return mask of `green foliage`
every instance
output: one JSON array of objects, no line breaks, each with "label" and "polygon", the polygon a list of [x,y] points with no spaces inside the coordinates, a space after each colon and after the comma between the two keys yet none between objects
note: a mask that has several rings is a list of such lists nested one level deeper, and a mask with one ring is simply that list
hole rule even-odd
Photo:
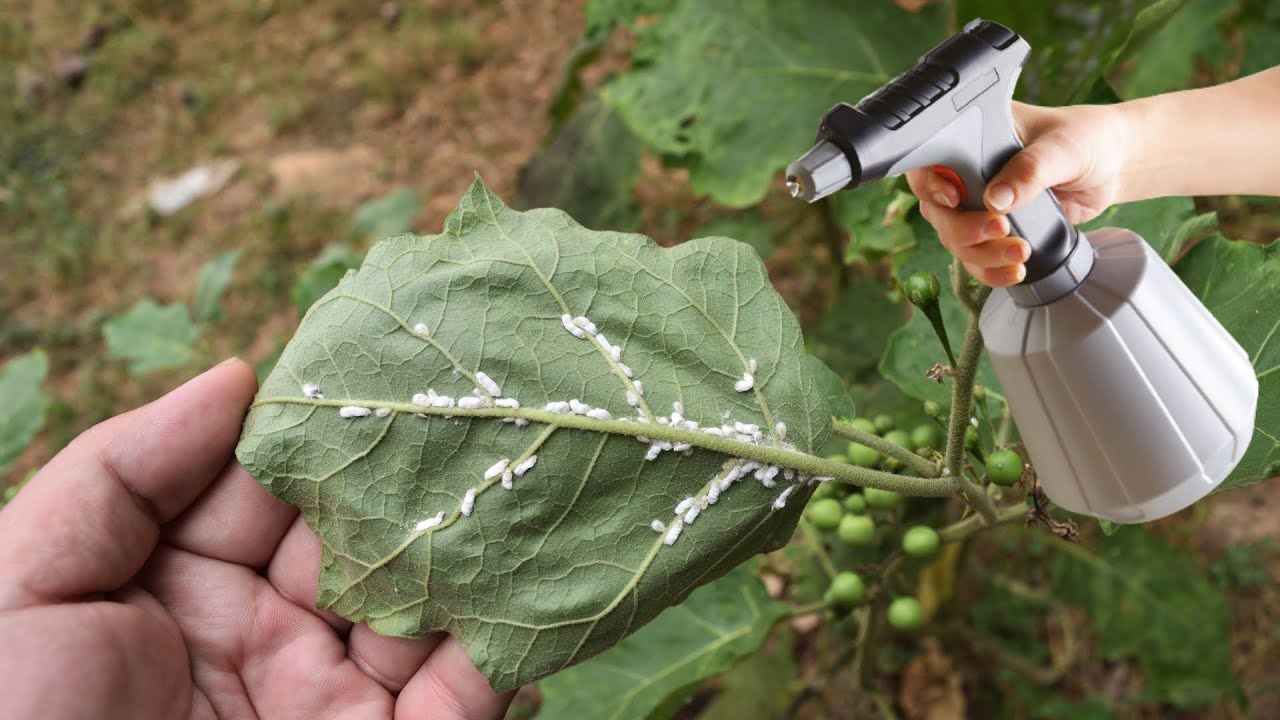
[{"label": "green foliage", "polygon": [[1192,85],[1198,63],[1221,63],[1229,49],[1219,25],[1237,4],[1234,0],[1187,0],[1183,8],[1178,12],[1135,53],[1127,64],[1130,68],[1114,85],[1122,98],[1129,99],[1154,95],[1181,89]]},{"label": "green foliage", "polygon": [[1280,0],[1243,0],[1246,7],[1246,23],[1242,33],[1243,56],[1239,75],[1248,75],[1280,64]]},{"label": "green foliage", "polygon": [[1260,387],[1254,435],[1246,455],[1232,473],[1219,487],[1219,491],[1249,485],[1280,474],[1280,321],[1275,310],[1280,304],[1280,242],[1266,247],[1231,241],[1217,235],[1195,246],[1176,266],[1177,273],[1245,350],[1254,366]]},{"label": "green foliage", "polygon": [[3,398],[4,412],[0,414],[0,479],[4,478],[15,461],[27,447],[44,424],[48,400],[41,388],[48,373],[48,358],[42,350],[35,350],[10,359],[0,370],[0,398]]},{"label": "green foliage", "polygon": [[519,179],[517,195],[518,205],[525,208],[552,207],[562,209],[588,228],[600,230],[633,230],[638,222],[639,212],[632,193],[632,187],[638,175],[642,147],[613,109],[596,99],[579,106],[547,147],[538,152],[523,169]]},{"label": "green foliage", "polygon": [[1149,700],[1170,702],[1180,707],[1200,706],[1237,691],[1231,664],[1228,605],[1222,594],[1215,588],[1204,569],[1188,555],[1138,528],[1124,527],[1103,542],[1096,555],[1076,545],[1057,543],[1051,561],[1055,596],[1082,608],[1090,619],[1101,654],[1110,659],[1136,658],[1143,674],[1145,695]]},{"label": "green foliage", "polygon": [[1202,234],[1216,222],[1214,215],[1196,216],[1194,200],[1184,197],[1169,197],[1111,206],[1095,219],[1079,227],[1084,232],[1103,227],[1121,227],[1131,230],[1141,236],[1168,263],[1180,252],[1183,243],[1198,233]]},{"label": "green foliage", "polygon": [[743,720],[747,718],[784,718],[801,684],[799,668],[793,655],[790,639],[787,633],[779,633],[780,637],[771,647],[749,657],[724,675],[722,688],[715,698],[699,715],[699,720]]},{"label": "green foliage", "polygon": [[846,3],[828,0],[796,6],[759,0],[673,0],[670,10],[649,25],[637,29],[632,67],[605,87],[604,96],[636,135],[657,153],[675,158],[688,167],[693,188],[727,206],[742,207],[761,200],[777,173],[810,144],[818,119],[835,101],[859,99],[914,63],[921,54],[946,36],[945,8],[935,6],[910,14],[888,2],[859,5],[855,10]]},{"label": "green foliage", "polygon": [[898,182],[884,181],[836,194],[830,198],[836,220],[850,232],[850,241],[846,249],[844,262],[851,262],[858,258],[873,259],[883,254],[903,250],[914,243],[914,234],[904,218],[918,203],[914,195],[899,189]]},{"label": "green foliage", "polygon": [[807,333],[812,352],[847,381],[858,380],[874,369],[892,332],[901,325],[906,312],[900,303],[893,302],[887,296],[885,287],[873,278],[859,276],[838,297],[822,317],[817,326]]},{"label": "green foliage", "polygon": [[840,378],[818,358],[812,355],[806,355],[806,362],[814,379],[817,390],[827,402],[833,417],[837,419],[853,418],[856,414],[855,405]]},{"label": "green foliage", "polygon": [[714,219],[699,227],[694,233],[693,237],[709,237],[720,236],[732,238],[750,245],[764,259],[770,258],[775,249],[774,239],[780,230],[776,222],[764,217],[754,210],[745,210],[732,216]]},{"label": "green foliage", "polygon": [[[510,211],[477,180],[438,235],[389,237],[373,247],[361,268],[313,306],[260,391],[236,453],[253,476],[284,501],[298,505],[326,544],[317,604],[385,634],[416,637],[443,628],[457,636],[496,689],[513,688],[600,653],[694,591],[753,555],[786,543],[809,491],[801,486],[781,511],[772,507],[781,491],[753,481],[734,485],[669,547],[650,525],[655,518],[674,525],[673,507],[689,494],[700,495],[733,457],[760,456],[773,450],[743,441],[655,423],[679,400],[685,417],[710,425],[725,417],[761,426],[775,444],[774,422],[785,422],[788,457],[805,458],[827,438],[831,416],[808,368],[798,326],[751,249],[725,239],[705,239],[664,250],[642,236],[588,231],[557,210]],[[409,399],[429,389],[462,399],[485,386],[484,372],[521,408],[426,407]],[[620,417],[634,414],[626,395],[634,390],[622,362],[645,384],[639,410],[649,424],[553,412],[544,405],[577,399]],[[574,339],[561,324],[565,314],[594,316],[607,340],[619,343],[619,360],[590,339]],[[689,455],[669,451],[648,463],[641,435],[689,444]],[[497,485],[505,457],[513,467],[536,454],[536,465],[508,491]],[[349,419],[339,416],[338,405],[387,411]],[[735,390],[752,357],[758,360],[751,389]],[[468,489],[476,489],[473,516],[459,512]],[[326,399],[305,397],[303,384],[315,384]],[[500,421],[504,416],[527,420],[530,428]]]},{"label": "green foliage", "polygon": [[347,272],[358,267],[365,256],[344,244],[334,244],[325,248],[296,279],[290,290],[290,295],[301,316],[321,297],[335,287]]},{"label": "green foliage", "polygon": [[416,190],[411,187],[405,187],[365,203],[356,210],[351,221],[351,229],[358,234],[375,239],[411,230],[413,221],[421,209],[421,204]]},{"label": "green foliage", "polygon": [[225,252],[207,262],[201,267],[191,305],[195,321],[199,323],[213,322],[224,317],[220,303],[231,280],[234,269],[242,251],[236,250]]},{"label": "green foliage", "polygon": [[193,358],[193,346],[200,332],[200,326],[193,323],[186,307],[181,302],[159,307],[152,299],[144,299],[137,302],[130,310],[107,321],[102,328],[110,357],[129,361],[129,373],[136,377],[141,377],[153,371],[181,367]]},{"label": "green foliage", "polygon": [[788,612],[786,606],[770,599],[749,566],[740,567],[693,592],[685,602],[662,613],[651,623],[600,656],[541,682],[544,702],[539,716],[547,718],[573,718],[577,720],[613,720],[667,717],[707,679],[725,671],[760,648],[773,625]]}]

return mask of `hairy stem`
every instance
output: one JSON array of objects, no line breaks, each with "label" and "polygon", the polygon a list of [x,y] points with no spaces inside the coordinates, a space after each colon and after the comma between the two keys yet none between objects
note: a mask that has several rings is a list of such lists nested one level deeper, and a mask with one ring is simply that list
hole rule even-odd
[{"label": "hairy stem", "polygon": [[[979,515],[973,515],[938,530],[939,539],[945,543],[961,541],[989,527],[984,518]],[[995,522],[990,525],[1007,524],[1026,519],[1028,508],[1022,503],[1018,503],[1001,507],[995,510]]]},{"label": "hairy stem", "polygon": [[[953,375],[953,384],[945,462],[949,477],[957,483],[959,491],[974,510],[989,524],[994,524],[996,520],[995,509],[990,499],[982,489],[962,476],[965,451],[965,436],[968,428],[974,383],[982,349],[982,338],[978,320],[978,313],[990,290],[985,288],[976,293],[974,300],[978,309],[966,303],[970,311],[959,360]],[[965,292],[965,287],[958,285],[954,288],[959,293]]]},{"label": "hairy stem", "polygon": [[921,309],[930,322],[953,368],[956,365],[957,361],[952,349],[944,322],[941,314],[940,306],[936,303]]},{"label": "hairy stem", "polygon": [[935,478],[940,476],[940,471],[933,463],[908,450],[886,440],[874,434],[861,430],[849,422],[834,420],[832,427],[833,433],[840,437],[868,447],[887,456],[897,459],[922,477]]}]

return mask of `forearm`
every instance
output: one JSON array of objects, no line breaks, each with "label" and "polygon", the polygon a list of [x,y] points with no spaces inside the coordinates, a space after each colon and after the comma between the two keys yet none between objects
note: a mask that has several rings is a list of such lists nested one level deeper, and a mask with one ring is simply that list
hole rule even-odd
[{"label": "forearm", "polygon": [[1248,194],[1280,196],[1280,66],[1223,85],[1150,97],[1115,106],[1124,118],[1127,152],[1120,179],[1120,201],[1125,202],[1165,196]]}]

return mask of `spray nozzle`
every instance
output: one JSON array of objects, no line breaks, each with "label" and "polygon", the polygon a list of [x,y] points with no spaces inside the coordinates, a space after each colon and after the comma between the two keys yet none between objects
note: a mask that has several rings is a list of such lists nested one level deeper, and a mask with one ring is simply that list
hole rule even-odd
[{"label": "spray nozzle", "polygon": [[786,170],[786,184],[791,196],[812,203],[845,187],[856,180],[853,167],[845,153],[838,145],[826,140],[821,140],[801,157],[789,165]]}]

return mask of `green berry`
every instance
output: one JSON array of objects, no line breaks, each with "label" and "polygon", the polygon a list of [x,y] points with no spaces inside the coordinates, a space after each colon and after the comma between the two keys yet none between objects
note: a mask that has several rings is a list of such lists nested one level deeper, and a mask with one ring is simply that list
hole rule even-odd
[{"label": "green berry", "polygon": [[855,443],[850,443],[847,449],[847,456],[849,463],[860,467],[873,468],[880,462],[880,454],[876,451],[866,446]]},{"label": "green berry", "polygon": [[865,584],[862,578],[857,573],[850,571],[844,571],[837,574],[832,580],[829,591],[829,598],[837,604],[846,605],[853,605],[859,603],[865,595]]},{"label": "green berry", "polygon": [[[861,514],[866,512],[867,506],[866,500],[862,494],[854,492],[843,499],[842,504],[847,513]],[[832,483],[823,483],[827,485]]]},{"label": "green berry", "polygon": [[1021,457],[1013,450],[1004,449],[993,452],[987,459],[987,474],[992,483],[1007,487],[1016,484],[1021,477],[1024,470],[1024,464]]},{"label": "green berry", "polygon": [[977,429],[971,425],[965,430],[965,447],[970,450],[977,450],[980,442],[980,434]]},{"label": "green berry", "polygon": [[815,527],[821,530],[833,530],[837,528],[844,513],[840,501],[833,498],[822,498],[809,504],[806,510],[809,519]]},{"label": "green berry", "polygon": [[913,526],[906,531],[902,538],[902,547],[908,555],[918,558],[926,558],[935,554],[939,548],[940,540],[937,532],[932,528],[925,526]]},{"label": "green berry", "polygon": [[873,420],[874,431],[878,434],[882,434],[891,430],[895,427],[895,423],[892,417],[887,414],[878,414]]},{"label": "green berry", "polygon": [[843,463],[847,463],[848,461],[846,456],[842,454],[834,454],[826,456],[826,459],[835,462]]},{"label": "green berry", "polygon": [[818,500],[824,498],[830,498],[836,495],[835,483],[831,482],[819,483],[812,495],[812,500]]},{"label": "green berry", "polygon": [[985,399],[986,393],[984,386],[980,385],[975,385],[972,392],[972,397],[974,401],[980,402]]},{"label": "green berry", "polygon": [[941,439],[941,433],[936,424],[930,423],[922,423],[912,430],[910,437],[911,447],[916,448],[935,449],[939,446]]},{"label": "green berry", "polygon": [[905,291],[908,298],[913,304],[919,307],[931,306],[937,303],[941,288],[938,278],[934,273],[921,271],[913,274],[908,278],[905,284]]},{"label": "green berry", "polygon": [[923,403],[923,411],[927,416],[936,418],[942,416],[942,407],[935,401],[930,400]]},{"label": "green berry", "polygon": [[855,428],[864,432],[871,434],[876,434],[875,424],[872,421],[865,418],[855,418],[851,423]]},{"label": "green berry", "polygon": [[872,545],[875,540],[875,522],[869,515],[860,515],[846,514],[840,520],[837,531],[837,536],[846,544],[855,547],[862,547]]},{"label": "green berry", "polygon": [[909,450],[913,448],[911,437],[910,433],[904,430],[898,429],[887,432],[884,436],[884,439],[889,442],[902,448]]},{"label": "green berry", "polygon": [[896,598],[889,605],[887,615],[890,625],[899,630],[907,631],[919,628],[923,623],[923,613],[920,604],[914,597],[905,596]]},{"label": "green berry", "polygon": [[881,490],[874,488],[865,488],[863,492],[867,503],[871,508],[879,510],[888,510],[897,507],[901,500],[901,496],[895,492]]}]

